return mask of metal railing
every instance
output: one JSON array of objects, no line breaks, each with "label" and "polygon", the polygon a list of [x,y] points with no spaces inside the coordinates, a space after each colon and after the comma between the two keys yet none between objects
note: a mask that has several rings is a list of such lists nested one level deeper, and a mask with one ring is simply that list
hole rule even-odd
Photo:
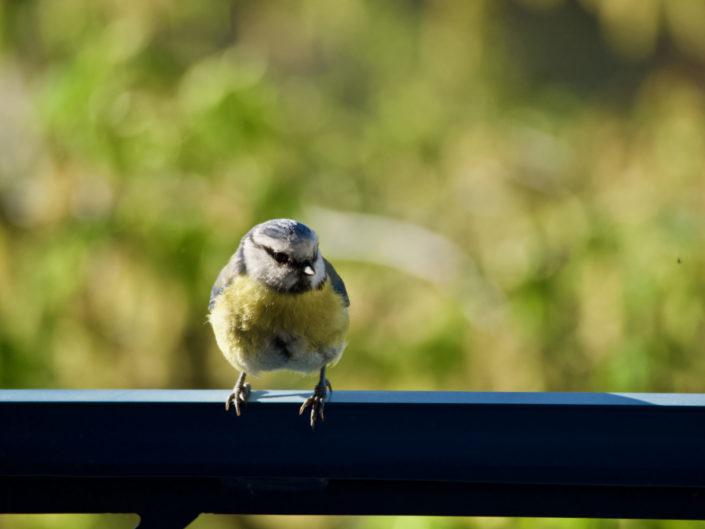
[{"label": "metal railing", "polygon": [[227,391],[163,390],[0,390],[0,513],[138,512],[141,529],[185,527],[202,512],[252,514],[359,514],[705,519],[705,394],[386,392],[336,391],[326,406],[326,419],[312,432],[307,417],[298,416],[298,408],[308,393],[292,391],[254,391],[241,418],[223,410]]}]

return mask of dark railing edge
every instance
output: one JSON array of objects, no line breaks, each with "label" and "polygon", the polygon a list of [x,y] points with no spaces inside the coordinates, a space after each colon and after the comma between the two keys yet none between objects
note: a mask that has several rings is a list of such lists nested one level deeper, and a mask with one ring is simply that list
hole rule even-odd
[{"label": "dark railing edge", "polygon": [[297,411],[308,391],[256,390],[241,418],[223,409],[228,390],[0,390],[0,512],[139,512],[142,527],[184,527],[201,512],[255,514],[374,514],[705,519],[705,394],[409,392],[336,391],[326,409],[328,419],[313,432]]}]

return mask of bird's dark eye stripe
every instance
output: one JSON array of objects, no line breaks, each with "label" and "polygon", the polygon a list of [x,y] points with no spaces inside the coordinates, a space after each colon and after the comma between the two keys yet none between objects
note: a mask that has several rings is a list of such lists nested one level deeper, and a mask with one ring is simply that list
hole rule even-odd
[{"label": "bird's dark eye stripe", "polygon": [[262,246],[272,258],[276,261],[281,264],[292,261],[289,255],[283,252],[278,252],[271,248],[266,246]]},{"label": "bird's dark eye stripe", "polygon": [[[263,249],[276,261],[280,264],[286,263],[297,266],[302,267],[309,264],[309,261],[301,261],[303,262],[296,261],[290,256],[284,252],[278,252],[270,247],[256,242],[250,234],[250,240],[253,245],[258,248]],[[311,262],[315,263],[318,258],[318,249],[316,251]]]}]

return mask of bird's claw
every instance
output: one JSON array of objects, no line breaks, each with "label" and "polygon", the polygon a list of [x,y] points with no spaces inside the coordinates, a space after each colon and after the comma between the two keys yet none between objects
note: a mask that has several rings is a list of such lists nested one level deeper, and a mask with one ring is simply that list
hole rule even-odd
[{"label": "bird's claw", "polygon": [[250,394],[251,387],[249,383],[245,383],[243,384],[236,384],[226,401],[225,406],[227,412],[230,408],[231,403],[234,405],[237,416],[241,416],[241,404],[246,404]]},{"label": "bird's claw", "polygon": [[312,430],[315,430],[315,425],[319,416],[322,422],[325,420],[324,413],[324,408],[327,395],[328,395],[327,391],[328,389],[332,395],[332,387],[330,383],[327,379],[322,379],[316,386],[312,395],[306,399],[300,408],[299,415],[302,415],[305,410],[308,406],[311,406],[310,423]]}]

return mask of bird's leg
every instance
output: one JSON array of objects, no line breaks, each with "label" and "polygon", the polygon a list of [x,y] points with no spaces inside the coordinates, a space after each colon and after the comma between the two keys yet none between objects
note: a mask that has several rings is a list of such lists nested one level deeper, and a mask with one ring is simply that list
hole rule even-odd
[{"label": "bird's leg", "polygon": [[313,394],[303,403],[299,411],[300,416],[309,405],[311,406],[310,423],[312,430],[314,430],[317,418],[320,416],[321,420],[324,420],[324,407],[328,389],[332,395],[332,387],[325,375],[326,369],[325,365],[320,372],[320,378],[318,384],[315,386]]},{"label": "bird's leg", "polygon": [[250,393],[250,384],[245,383],[246,372],[243,371],[239,376],[231,394],[228,397],[225,404],[226,411],[230,410],[229,409],[232,402],[234,405],[237,416],[241,415],[240,407],[241,403],[246,403]]}]

